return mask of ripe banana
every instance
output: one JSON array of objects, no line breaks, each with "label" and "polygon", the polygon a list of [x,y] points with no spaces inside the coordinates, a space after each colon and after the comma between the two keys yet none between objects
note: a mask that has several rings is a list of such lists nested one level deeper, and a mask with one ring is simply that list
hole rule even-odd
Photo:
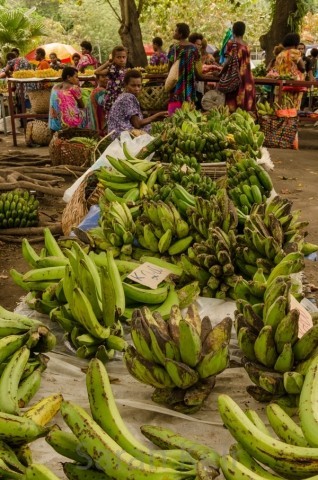
[{"label": "ripe banana", "polygon": [[51,421],[58,412],[60,408],[63,398],[61,394],[54,394],[49,396],[42,399],[24,412],[23,416],[32,420],[38,425],[44,426]]}]

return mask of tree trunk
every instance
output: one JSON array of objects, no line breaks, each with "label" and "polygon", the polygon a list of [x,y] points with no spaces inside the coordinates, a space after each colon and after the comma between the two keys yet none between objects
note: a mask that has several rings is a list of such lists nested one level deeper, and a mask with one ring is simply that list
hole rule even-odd
[{"label": "tree trunk", "polygon": [[273,57],[273,50],[275,46],[281,43],[286,34],[291,33],[291,28],[288,24],[288,19],[291,14],[297,12],[297,0],[276,0],[276,4],[271,26],[269,31],[264,35],[260,36],[260,43],[261,47],[266,53],[265,61],[267,65]]},{"label": "tree trunk", "polygon": [[135,0],[119,0],[122,21],[119,30],[119,34],[123,44],[128,50],[128,60],[134,67],[147,65],[147,57],[144,49],[141,30],[139,20],[140,13],[136,5]]}]

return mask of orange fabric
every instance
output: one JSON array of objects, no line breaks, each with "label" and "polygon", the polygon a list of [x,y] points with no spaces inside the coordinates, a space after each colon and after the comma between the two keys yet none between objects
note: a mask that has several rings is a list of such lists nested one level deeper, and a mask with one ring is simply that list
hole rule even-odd
[{"label": "orange fabric", "polygon": [[38,70],[40,70],[49,69],[50,67],[49,63],[44,59],[40,61],[36,68]]}]

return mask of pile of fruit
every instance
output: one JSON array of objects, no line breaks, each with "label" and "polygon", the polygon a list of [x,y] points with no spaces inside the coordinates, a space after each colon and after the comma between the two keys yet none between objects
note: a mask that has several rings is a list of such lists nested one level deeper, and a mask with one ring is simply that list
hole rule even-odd
[{"label": "pile of fruit", "polygon": [[148,65],[145,67],[146,73],[151,74],[163,74],[168,73],[168,64],[166,63],[167,64],[155,65]]},{"label": "pile of fruit", "polygon": [[15,78],[19,79],[36,78],[58,78],[61,76],[54,69],[50,68],[49,69],[37,70],[18,70],[13,72],[12,77]]},{"label": "pile of fruit", "polygon": [[180,309],[174,305],[166,322],[158,311],[152,313],[149,309],[144,307],[134,311],[131,326],[131,335],[134,346],[129,346],[125,352],[124,359],[128,371],[141,382],[156,387],[152,397],[155,402],[167,404],[175,410],[185,413],[193,413],[199,410],[215,385],[215,376],[223,371],[229,365],[229,344],[231,333],[232,322],[230,318],[226,318],[213,328],[209,317],[204,317],[202,321],[194,304],[188,308],[186,315],[182,316]]},{"label": "pile of fruit", "polygon": [[38,225],[39,218],[38,211],[39,201],[35,199],[34,195],[31,195],[28,191],[16,190],[0,194],[0,228],[7,229],[5,228],[22,227],[30,227]]}]

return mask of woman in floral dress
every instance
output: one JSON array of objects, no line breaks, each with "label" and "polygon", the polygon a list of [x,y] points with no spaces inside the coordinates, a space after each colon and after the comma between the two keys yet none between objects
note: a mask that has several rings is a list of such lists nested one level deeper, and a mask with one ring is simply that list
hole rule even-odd
[{"label": "woman in floral dress", "polygon": [[62,72],[62,78],[63,82],[57,84],[52,88],[50,100],[49,121],[49,128],[54,132],[66,127],[72,127],[85,128],[87,125],[87,115],[84,106],[79,85],[78,72],[76,68],[72,67],[65,67]]},{"label": "woman in floral dress", "polygon": [[124,81],[125,91],[117,99],[114,103],[109,113],[108,128],[108,132],[111,133],[113,138],[120,136],[121,132],[136,129],[149,130],[151,122],[160,118],[167,116],[167,112],[163,111],[146,118],[143,117],[139,101],[137,97],[141,91],[142,85],[142,78],[141,73],[137,70],[131,69],[125,74]]}]

